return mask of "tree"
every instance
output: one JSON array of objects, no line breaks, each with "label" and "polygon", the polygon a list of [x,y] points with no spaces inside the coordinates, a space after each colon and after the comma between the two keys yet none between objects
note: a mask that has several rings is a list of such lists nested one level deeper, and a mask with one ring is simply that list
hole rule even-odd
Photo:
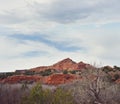
[{"label": "tree", "polygon": [[55,90],[54,92],[48,89],[43,89],[41,85],[42,84],[37,84],[35,87],[34,86],[30,92],[30,95],[26,96],[23,97],[22,100],[21,104],[75,104],[72,96],[70,92],[63,91],[62,89],[59,89],[61,88]]},{"label": "tree", "polygon": [[75,102],[73,98],[72,93],[68,91],[64,91],[63,89],[59,88],[57,88],[53,96],[53,99],[52,104],[75,104]]},{"label": "tree", "polygon": [[37,84],[36,86],[31,89],[30,94],[29,96],[24,96],[22,100],[22,104],[46,104],[45,101],[46,103],[45,99],[46,101],[46,96],[48,96],[49,92],[49,90],[45,91],[43,90],[41,84]]}]

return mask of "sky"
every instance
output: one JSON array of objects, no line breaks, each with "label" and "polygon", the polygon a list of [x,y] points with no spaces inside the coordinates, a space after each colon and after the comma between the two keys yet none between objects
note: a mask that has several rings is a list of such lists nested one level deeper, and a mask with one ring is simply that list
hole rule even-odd
[{"label": "sky", "polygon": [[56,62],[68,57],[72,59],[77,62],[82,61],[91,64],[95,63],[100,66],[107,65],[113,66],[115,65],[120,66],[120,7],[120,0],[0,0],[0,72],[14,71],[18,69],[28,69],[34,67],[46,65],[51,65]]}]

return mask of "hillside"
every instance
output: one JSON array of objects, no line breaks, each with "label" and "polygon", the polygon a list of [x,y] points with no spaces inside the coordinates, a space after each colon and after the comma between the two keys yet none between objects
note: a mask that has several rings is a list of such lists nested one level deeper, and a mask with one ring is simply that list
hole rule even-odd
[{"label": "hillside", "polygon": [[[116,66],[112,67],[107,65],[100,68],[91,65],[83,62],[75,62],[71,59],[70,58],[66,58],[66,59],[60,61],[50,66],[42,66],[25,70],[16,70],[15,72],[1,73],[0,74],[0,96],[1,94],[0,101],[4,104],[55,104],[120,104],[120,67]],[[38,103],[39,99],[41,102]]]},{"label": "hillside", "polygon": [[68,58],[67,58],[65,59],[64,59],[50,66],[42,66],[34,68],[31,68],[30,71],[38,72],[43,71],[49,69],[62,70],[79,70],[87,68],[92,67],[91,65],[83,62],[82,61],[78,63],[74,62],[72,59]]},{"label": "hillside", "polygon": [[[93,80],[96,76],[95,74],[94,76],[94,71],[95,73],[97,69],[101,69],[99,70],[102,71],[102,74],[110,79],[110,80],[115,82],[118,83],[120,82],[120,67],[114,66],[116,67],[106,66],[99,68],[97,68],[89,64],[82,62],[83,61],[79,62],[78,63],[69,58],[66,58],[50,66],[41,66],[33,68],[26,70],[16,70],[15,72],[1,73],[0,74],[0,83],[8,83],[12,84],[19,83],[27,83],[31,84],[35,82],[40,82],[46,84],[52,85],[56,85],[68,83],[79,80],[83,80],[85,77],[89,77],[87,78]],[[92,75],[91,73],[86,75],[86,73],[90,73],[88,72],[92,72]]]}]

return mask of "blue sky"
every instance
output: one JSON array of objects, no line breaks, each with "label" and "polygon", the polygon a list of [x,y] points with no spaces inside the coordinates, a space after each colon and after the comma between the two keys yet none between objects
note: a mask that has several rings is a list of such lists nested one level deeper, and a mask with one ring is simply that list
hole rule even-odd
[{"label": "blue sky", "polygon": [[17,69],[27,69],[38,66],[45,65],[50,65],[60,60],[68,57],[72,59],[77,62],[82,61],[92,64],[96,63],[99,66],[108,65],[112,65],[110,66],[116,65],[120,66],[120,60],[119,62],[120,57],[119,52],[120,54],[120,15],[120,0],[61,0],[5,0],[0,0],[0,43],[0,72],[13,71]]}]

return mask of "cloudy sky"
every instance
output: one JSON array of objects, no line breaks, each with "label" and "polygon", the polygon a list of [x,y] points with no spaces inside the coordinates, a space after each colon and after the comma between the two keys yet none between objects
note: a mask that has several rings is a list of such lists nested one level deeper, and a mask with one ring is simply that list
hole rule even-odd
[{"label": "cloudy sky", "polygon": [[50,65],[60,60],[68,57],[72,59],[77,62],[82,61],[89,63],[95,63],[99,65],[112,65],[110,66],[116,65],[120,66],[120,7],[120,0],[0,0],[0,72],[13,71],[17,69],[21,69],[30,68],[43,65]]}]

